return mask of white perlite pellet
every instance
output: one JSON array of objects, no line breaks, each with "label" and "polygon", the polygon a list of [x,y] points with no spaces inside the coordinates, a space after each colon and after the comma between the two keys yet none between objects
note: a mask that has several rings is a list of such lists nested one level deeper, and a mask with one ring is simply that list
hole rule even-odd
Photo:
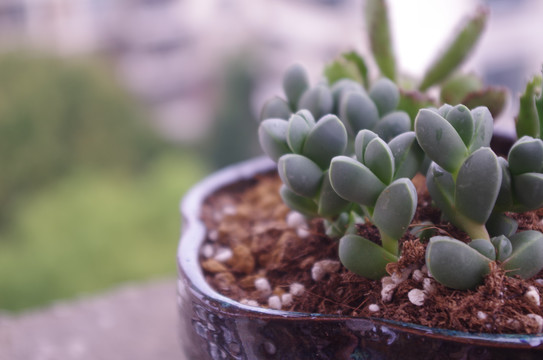
[{"label": "white perlite pellet", "polygon": [[413,280],[414,280],[418,282],[422,282],[425,277],[424,273],[419,269],[417,269],[413,272],[412,276]]},{"label": "white perlite pellet", "polygon": [[304,227],[300,227],[296,229],[297,236],[301,238],[307,238],[310,234],[309,230]]},{"label": "white perlite pellet", "polygon": [[208,243],[201,248],[201,253],[204,258],[208,259],[212,257],[214,253],[214,247]]},{"label": "white perlite pellet", "polygon": [[313,281],[319,281],[323,279],[325,275],[336,272],[340,269],[340,261],[331,260],[325,259],[327,260],[322,260],[315,263],[312,268],[311,273]]},{"label": "white perlite pellet", "polygon": [[295,211],[292,211],[287,214],[286,221],[288,227],[292,228],[296,228],[304,226],[307,224],[306,221],[305,217],[300,213]]},{"label": "white perlite pellet", "polygon": [[271,291],[271,286],[269,282],[266,278],[257,278],[254,283],[257,290],[266,296],[270,294],[271,294],[272,290]]},{"label": "white perlite pellet", "polygon": [[423,290],[417,289],[413,289],[408,292],[408,297],[410,302],[415,305],[418,306],[422,306],[424,303],[426,296],[425,292]]},{"label": "white perlite pellet", "polygon": [[538,285],[542,285],[543,287],[543,279],[536,279],[535,281]]},{"label": "white perlite pellet", "polygon": [[368,310],[371,312],[376,312],[380,311],[380,307],[376,304],[371,304],[368,306]]},{"label": "white perlite pellet", "polygon": [[431,294],[435,292],[436,289],[432,279],[428,278],[425,278],[423,281],[423,289],[427,294]]},{"label": "white perlite pellet", "polygon": [[305,289],[305,286],[302,284],[298,283],[294,283],[290,285],[289,292],[294,296],[300,296],[304,293]]},{"label": "white perlite pellet", "polygon": [[527,317],[533,319],[537,322],[539,328],[538,329],[538,333],[539,333],[543,332],[543,317],[539,316],[541,315],[533,314],[528,314]]},{"label": "white perlite pellet", "polygon": [[214,242],[218,240],[219,236],[219,234],[217,230],[211,230],[208,234],[208,238],[212,241]]},{"label": "white perlite pellet", "polygon": [[478,311],[477,314],[477,318],[481,320],[485,320],[489,317],[488,316],[485,312],[482,311]]},{"label": "white perlite pellet", "polygon": [[281,300],[278,295],[273,295],[268,298],[268,306],[273,309],[280,310],[282,306]]},{"label": "white perlite pellet", "polygon": [[286,293],[281,295],[281,301],[284,306],[290,306],[293,302],[293,295],[289,293]]},{"label": "white perlite pellet", "polygon": [[541,305],[540,304],[540,296],[539,292],[534,286],[530,286],[524,296],[530,302],[537,306]]},{"label": "white perlite pellet", "polygon": [[242,304],[250,306],[257,307],[259,306],[259,303],[257,301],[249,299],[243,299],[239,302]]},{"label": "white perlite pellet", "polygon": [[222,209],[222,213],[225,215],[235,215],[237,212],[237,210],[235,206],[231,205],[227,205]]},{"label": "white perlite pellet", "polygon": [[383,288],[388,285],[395,285],[395,283],[392,278],[393,277],[388,276],[384,276],[386,277],[381,278],[381,283]]},{"label": "white perlite pellet", "polygon": [[396,285],[394,284],[388,284],[384,286],[383,287],[381,291],[381,298],[383,302],[390,302],[392,299]]},{"label": "white perlite pellet", "polygon": [[214,259],[222,263],[227,261],[231,259],[233,257],[233,253],[231,249],[229,248],[221,248],[219,249],[218,249],[216,255],[215,253]]}]

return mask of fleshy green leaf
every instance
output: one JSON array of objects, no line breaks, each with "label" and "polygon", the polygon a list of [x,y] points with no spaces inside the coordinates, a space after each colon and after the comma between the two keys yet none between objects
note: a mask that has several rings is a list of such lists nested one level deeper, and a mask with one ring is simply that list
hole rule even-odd
[{"label": "fleshy green leaf", "polygon": [[474,121],[471,115],[470,111],[466,106],[462,105],[457,105],[452,108],[447,114],[446,119],[454,128],[457,132],[466,146],[470,145],[474,132]]},{"label": "fleshy green leaf", "polygon": [[502,171],[496,156],[493,151],[488,148],[480,148],[467,158],[460,168],[456,182],[456,189],[455,205],[458,211],[468,218],[479,224],[484,224],[488,219],[494,207],[500,188]]},{"label": "fleshy green leaf", "polygon": [[302,95],[309,87],[309,79],[307,73],[305,69],[302,65],[298,64],[294,64],[287,69],[284,75],[283,80],[283,89],[286,95],[291,109],[295,111],[298,107],[298,103]]},{"label": "fleshy green leaf", "polygon": [[298,110],[305,109],[309,110],[315,118],[320,118],[326,115],[331,113],[333,109],[333,98],[332,94],[330,90],[326,85],[320,84],[306,90],[302,95],[298,103]]},{"label": "fleshy green leaf", "polygon": [[282,185],[280,189],[280,195],[284,203],[291,209],[299,212],[307,216],[313,217],[318,215],[317,205],[312,199],[298,195],[287,188],[286,185]]},{"label": "fleshy green leaf", "polygon": [[440,167],[436,163],[432,162],[427,173],[426,183],[428,191],[431,196],[433,201],[443,214],[449,221],[453,221],[455,217],[455,213],[452,207],[454,203],[454,193],[455,185],[451,174],[447,172]]},{"label": "fleshy green leaf", "polygon": [[493,214],[489,218],[485,225],[488,231],[489,235],[494,237],[499,236],[504,236],[509,237],[516,233],[518,228],[518,223],[514,219],[510,218],[503,214]]},{"label": "fleshy green leaf", "polygon": [[359,162],[364,163],[364,160],[366,148],[370,141],[379,136],[370,130],[365,130],[358,131],[358,133],[355,139],[355,156]]},{"label": "fleshy green leaf", "polygon": [[353,80],[344,78],[334,83],[331,87],[332,97],[333,95],[334,107],[333,112],[340,115],[341,120],[344,121],[346,120],[341,116],[340,111],[341,104],[348,93],[355,92],[365,94],[366,92],[362,85]]},{"label": "fleshy green leaf", "polygon": [[489,273],[491,260],[461,241],[447,237],[441,236],[437,236],[430,239],[426,253],[426,264],[430,272],[435,279],[442,284],[448,287],[456,289],[473,289],[483,281],[485,275]]},{"label": "fleshy green leaf", "polygon": [[369,0],[366,2],[365,15],[371,50],[375,60],[382,74],[387,77],[394,80],[396,79],[396,67],[391,38],[387,6],[384,0]]},{"label": "fleshy green leaf", "polygon": [[440,100],[442,103],[455,104],[462,104],[466,96],[471,93],[481,90],[483,87],[483,82],[480,77],[473,74],[457,74],[452,76],[443,83],[440,90]]},{"label": "fleshy green leaf", "polygon": [[417,91],[406,91],[402,89],[400,91],[400,100],[398,105],[396,109],[401,111],[405,111],[408,115],[412,123],[410,129],[413,130],[413,123],[415,118],[417,114],[420,109],[425,108],[436,106],[435,101],[430,97],[425,94],[421,93]]},{"label": "fleshy green leaf", "polygon": [[499,156],[498,161],[501,168],[502,172],[501,182],[498,197],[495,204],[495,208],[499,209],[502,211],[512,208],[514,203],[512,189],[512,180],[508,162],[503,158]]},{"label": "fleshy green leaf", "polygon": [[276,96],[270,99],[264,104],[260,117],[261,121],[274,118],[279,119],[288,119],[292,113],[286,101]]},{"label": "fleshy green leaf", "polygon": [[517,175],[530,172],[541,172],[543,169],[543,141],[540,139],[535,139],[529,136],[525,136],[515,142],[511,148],[508,155],[509,168],[512,175]]},{"label": "fleshy green leaf", "polygon": [[410,131],[411,127],[411,122],[408,114],[402,111],[394,111],[382,117],[380,121],[374,126],[373,131],[381,137],[384,141],[389,141],[400,134]]},{"label": "fleshy green leaf", "polygon": [[379,229],[382,236],[383,247],[392,253],[397,254],[397,240],[399,240],[405,232],[412,220],[416,210],[417,202],[417,192],[412,182],[409,179],[403,178],[395,181],[384,189],[377,199],[372,219],[374,223]]},{"label": "fleshy green leaf", "polygon": [[531,81],[527,83],[525,91],[520,98],[520,106],[518,115],[516,119],[516,131],[518,137],[529,136],[536,138],[541,138],[541,118],[543,114],[538,114],[538,110],[536,100],[536,93],[541,82],[541,77],[534,77]]},{"label": "fleshy green leaf", "polygon": [[506,260],[512,253],[512,249],[513,250],[511,241],[505,236],[501,235],[499,236],[491,238],[491,242],[494,247],[496,251],[498,261],[502,262]]},{"label": "fleshy green leaf", "polygon": [[320,216],[326,217],[330,217],[335,216],[344,211],[349,204],[349,202],[342,198],[338,196],[336,192],[333,189],[331,185],[328,171],[324,173],[323,180],[320,191],[319,195],[318,204],[318,212]]},{"label": "fleshy green leaf", "polygon": [[461,102],[469,108],[472,109],[480,106],[484,106],[488,108],[493,118],[497,118],[501,114],[505,107],[507,100],[508,95],[508,91],[506,87],[501,87],[496,86],[492,87],[487,87],[478,91],[472,92],[468,94]]},{"label": "fleshy green leaf", "polygon": [[320,119],[319,120],[307,136],[304,144],[302,153],[315,162],[323,169],[328,169],[330,161],[334,156],[341,155],[344,153],[347,146],[348,137],[347,136],[347,132],[342,122],[334,115],[327,115]]},{"label": "fleshy green leaf", "polygon": [[399,135],[391,140],[388,145],[392,152],[395,163],[395,173],[393,177],[395,179],[404,177],[407,178],[413,178],[420,167],[424,158],[424,154],[417,141],[416,142],[415,132],[411,131]]},{"label": "fleshy green leaf", "polygon": [[363,83],[365,87],[368,87],[368,68],[364,59],[356,51],[352,51],[350,52],[344,53],[342,56],[348,61],[349,61],[354,64],[355,64],[362,79],[362,83]]},{"label": "fleshy green leaf", "polygon": [[446,170],[454,174],[458,171],[463,161],[468,155],[468,150],[460,137],[452,125],[436,112],[426,109],[421,109],[415,120],[415,131],[418,142],[429,158]]},{"label": "fleshy green leaf", "polygon": [[316,196],[320,188],[323,177],[323,173],[319,166],[309,159],[301,155],[295,154],[286,154],[281,157],[278,162],[278,172],[281,179],[288,188],[295,193],[301,196],[310,197],[310,198]]},{"label": "fleshy green leaf", "polygon": [[523,278],[527,279],[537,274],[543,267],[543,233],[536,231],[531,230],[514,234],[510,239],[513,250],[511,256],[503,263],[503,267],[507,270],[509,270],[508,275],[518,275]]},{"label": "fleshy green leaf", "polygon": [[262,122],[259,127],[258,132],[260,145],[265,153],[273,160],[277,162],[282,155],[290,153],[290,149],[287,142],[287,135],[288,123],[286,120],[278,119],[267,119]]},{"label": "fleshy green leaf", "polygon": [[349,157],[343,156],[338,156],[332,160],[330,168],[330,181],[335,192],[341,197],[347,200],[366,206],[373,206],[377,200],[380,193],[385,189],[385,185],[364,165]]},{"label": "fleshy green leaf", "polygon": [[379,114],[381,117],[394,110],[395,110],[398,105],[400,97],[399,90],[395,83],[387,78],[381,78],[372,86],[369,92],[370,97],[378,108]]},{"label": "fleshy green leaf", "polygon": [[341,238],[339,242],[339,258],[344,266],[351,271],[361,276],[371,279],[379,279],[386,275],[386,264],[398,261],[397,257],[378,245],[365,238],[355,235],[350,234]]},{"label": "fleshy green leaf", "polygon": [[476,239],[472,241],[467,245],[469,246],[477,251],[484,256],[493,261],[496,259],[496,250],[492,243],[489,240],[485,239]]},{"label": "fleshy green leaf", "polygon": [[471,144],[469,147],[469,153],[472,153],[476,150],[482,147],[489,147],[493,134],[493,124],[494,122],[491,114],[488,108],[482,106],[471,110],[471,114],[474,120],[475,124],[474,133]]},{"label": "fleshy green leaf", "polygon": [[543,174],[539,173],[527,173],[515,176],[514,175],[513,182],[514,198],[524,206],[526,210],[534,210],[543,206]]},{"label": "fleshy green leaf", "polygon": [[303,117],[299,115],[295,114],[290,117],[288,126],[287,135],[287,142],[292,152],[297,153],[301,153],[307,136],[315,124],[309,122]]},{"label": "fleshy green leaf", "polygon": [[355,134],[364,129],[372,129],[379,120],[379,113],[377,108],[373,101],[365,93],[357,92],[350,92],[345,95],[340,105],[339,113],[342,120],[346,122],[353,133]]},{"label": "fleshy green leaf", "polygon": [[364,159],[363,163],[385,184],[389,184],[392,180],[394,172],[394,159],[391,151],[387,144],[380,138],[376,137],[368,143],[364,155]]},{"label": "fleshy green leaf", "polygon": [[447,78],[465,59],[474,47],[484,29],[486,23],[487,15],[487,11],[480,11],[465,24],[445,50],[433,63],[429,68],[423,78],[419,87],[420,91],[425,91],[431,86],[440,82]]}]

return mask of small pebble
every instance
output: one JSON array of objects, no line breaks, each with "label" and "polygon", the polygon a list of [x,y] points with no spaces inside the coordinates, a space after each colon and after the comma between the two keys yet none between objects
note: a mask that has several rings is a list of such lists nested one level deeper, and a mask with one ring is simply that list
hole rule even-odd
[{"label": "small pebble", "polygon": [[384,286],[383,287],[381,291],[381,298],[383,302],[390,302],[392,299],[396,285],[394,284],[388,284]]},{"label": "small pebble", "polygon": [[413,289],[408,292],[408,297],[410,302],[413,304],[417,306],[422,306],[424,303],[426,296],[423,290],[417,289]]},{"label": "small pebble", "polygon": [[238,212],[237,211],[236,207],[232,205],[228,205],[223,208],[222,213],[225,215],[234,215]]},{"label": "small pebble", "polygon": [[423,289],[427,294],[431,294],[435,292],[436,288],[431,278],[425,278],[423,281]]},{"label": "small pebble", "polygon": [[524,296],[528,301],[537,306],[541,305],[540,304],[540,296],[539,292],[534,286],[530,286]]},{"label": "small pebble", "polygon": [[297,232],[298,237],[303,238],[307,238],[310,234],[310,233],[307,229],[303,227],[300,227],[296,229],[296,234]]},{"label": "small pebble", "polygon": [[539,285],[543,286],[543,279],[536,279],[535,282]]},{"label": "small pebble", "polygon": [[239,302],[245,305],[256,307],[260,306],[259,305],[257,301],[248,299],[243,299]]},{"label": "small pebble", "polygon": [[264,295],[266,296],[272,293],[271,286],[269,282],[266,278],[259,278],[255,280],[255,285],[256,289]]},{"label": "small pebble", "polygon": [[287,214],[286,221],[288,227],[292,228],[296,228],[304,226],[308,225],[307,224],[305,217],[300,213],[295,211],[292,211]]},{"label": "small pebble", "polygon": [[381,279],[382,286],[384,287],[388,285],[395,285],[395,283],[392,278],[393,277],[387,276],[386,276]]},{"label": "small pebble", "polygon": [[325,275],[336,272],[340,269],[340,262],[333,260],[322,260],[315,263],[312,268],[311,273],[313,281],[319,281],[323,279]]},{"label": "small pebble", "polygon": [[535,320],[538,325],[538,333],[539,333],[543,332],[543,317],[539,316],[541,315],[533,314],[528,314],[527,317]]},{"label": "small pebble", "polygon": [[233,251],[229,248],[220,248],[217,252],[214,257],[214,259],[220,262],[225,262],[229,260],[233,257]]},{"label": "small pebble", "polygon": [[210,258],[212,257],[214,253],[214,249],[212,245],[208,244],[205,244],[201,249],[201,253],[204,258]]},{"label": "small pebble", "polygon": [[298,283],[294,283],[290,285],[289,292],[294,296],[301,296],[305,291],[305,286],[302,284]]},{"label": "small pebble", "polygon": [[208,238],[212,241],[217,241],[219,237],[219,234],[217,230],[211,230],[208,234]]},{"label": "small pebble", "polygon": [[286,293],[281,295],[281,301],[284,306],[290,306],[293,302],[293,295],[289,293]]},{"label": "small pebble", "polygon": [[268,302],[268,306],[273,309],[280,310],[282,306],[281,299],[276,295],[269,297]]},{"label": "small pebble", "polygon": [[489,317],[488,316],[485,312],[482,311],[478,311],[477,314],[477,318],[481,320],[485,320]]},{"label": "small pebble", "polygon": [[371,304],[368,306],[368,310],[371,312],[376,312],[380,311],[380,307],[376,304]]},{"label": "small pebble", "polygon": [[418,282],[422,282],[425,276],[423,272],[419,269],[417,269],[413,272],[412,279]]}]

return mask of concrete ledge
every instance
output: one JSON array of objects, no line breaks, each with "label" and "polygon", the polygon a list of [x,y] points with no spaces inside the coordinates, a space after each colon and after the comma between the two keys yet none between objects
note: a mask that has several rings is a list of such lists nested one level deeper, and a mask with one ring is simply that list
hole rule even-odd
[{"label": "concrete ledge", "polygon": [[184,360],[179,344],[177,327],[178,317],[176,305],[176,282],[173,278],[140,284],[127,284],[100,295],[68,302],[61,302],[46,308],[15,315],[4,314],[0,315],[0,360],[45,360],[70,359],[85,360],[117,359],[146,360],[152,359],[175,360]]}]

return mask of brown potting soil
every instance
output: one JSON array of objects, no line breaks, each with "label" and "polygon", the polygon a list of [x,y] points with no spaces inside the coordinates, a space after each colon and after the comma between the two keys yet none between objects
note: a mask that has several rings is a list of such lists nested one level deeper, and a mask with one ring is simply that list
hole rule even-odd
[{"label": "brown potting soil", "polygon": [[[311,274],[313,265],[320,260],[338,261],[337,249],[338,241],[325,236],[322,220],[309,220],[302,234],[298,229],[288,225],[286,219],[290,209],[283,204],[279,194],[280,181],[275,173],[268,173],[221,189],[206,200],[201,216],[210,232],[202,249],[201,263],[207,280],[217,291],[238,301],[267,307],[270,293],[255,287],[255,279],[266,278],[271,285],[271,294],[280,296],[288,292],[293,283],[303,284],[305,291],[293,297],[292,303],[282,306],[283,310],[300,312],[377,317],[435,327],[471,332],[498,333],[541,333],[543,308],[525,295],[532,286],[539,292],[543,291],[543,271],[530,280],[507,276],[498,266],[493,266],[484,283],[474,290],[462,291],[446,288],[424,273],[424,254],[426,245],[408,231],[400,243],[402,254],[398,264],[389,264],[387,271],[391,273],[409,270],[410,276],[394,288],[391,301],[382,300],[382,281],[369,280],[350,272],[342,266],[315,282]],[[433,208],[424,187],[424,178],[415,178],[419,200],[414,226],[428,220],[435,224],[434,233],[466,240],[467,236],[449,223],[440,221],[440,212]],[[543,230],[541,222],[542,212],[518,214],[509,214],[519,222],[519,231],[528,229]],[[359,234],[379,243],[379,233],[375,227],[367,224],[358,226]],[[420,306],[410,301],[408,293],[414,289],[424,290],[424,301]],[[412,269],[422,269],[426,281],[414,275]]]}]

